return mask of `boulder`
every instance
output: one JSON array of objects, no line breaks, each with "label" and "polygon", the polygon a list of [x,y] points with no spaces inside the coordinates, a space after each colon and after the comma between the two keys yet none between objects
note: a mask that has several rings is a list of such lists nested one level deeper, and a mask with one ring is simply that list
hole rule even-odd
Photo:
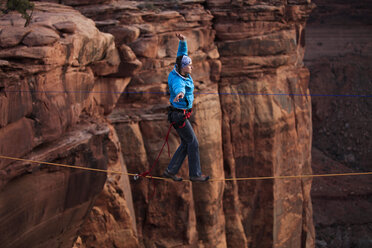
[{"label": "boulder", "polygon": [[32,31],[28,28],[20,27],[5,27],[1,30],[0,37],[0,47],[4,48],[13,47],[19,45],[27,34],[31,32]]},{"label": "boulder", "polygon": [[59,39],[59,35],[55,32],[57,31],[51,29],[42,27],[38,27],[37,29],[32,29],[31,32],[26,35],[22,41],[22,43],[28,46],[38,46],[51,45]]}]

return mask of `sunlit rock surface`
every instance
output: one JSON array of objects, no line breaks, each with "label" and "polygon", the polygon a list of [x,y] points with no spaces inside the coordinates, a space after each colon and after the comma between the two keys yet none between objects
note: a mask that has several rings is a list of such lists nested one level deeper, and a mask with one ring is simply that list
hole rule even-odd
[{"label": "sunlit rock surface", "polygon": [[[76,238],[75,247],[107,246],[132,247],[314,247],[315,236],[312,220],[312,209],[310,197],[311,179],[225,181],[223,179],[306,174],[311,174],[311,100],[308,94],[309,71],[303,66],[305,22],[312,8],[310,1],[299,0],[285,1],[205,1],[201,0],[169,1],[119,1],[65,1],[76,9],[50,4],[37,4],[34,19],[30,26],[37,24],[37,9],[49,5],[54,11],[72,12],[84,20],[83,25],[72,17],[65,19],[59,17],[57,25],[43,24],[39,36],[23,29],[11,36],[0,34],[2,76],[9,82],[23,80],[30,82],[14,86],[18,90],[67,91],[62,94],[47,95],[27,94],[14,100],[20,102],[25,106],[1,117],[1,136],[11,135],[5,128],[15,129],[19,138],[25,131],[29,140],[21,150],[5,147],[4,154],[15,156],[27,156],[38,146],[57,139],[84,120],[96,124],[100,119],[107,130],[102,147],[105,160],[104,167],[122,172],[109,174],[105,185],[91,211],[84,211],[86,223],[77,222],[81,229],[63,237],[71,243]],[[158,155],[169,126],[166,117],[166,108],[169,103],[167,92],[167,75],[173,68],[177,51],[178,40],[175,36],[176,31],[184,34],[187,38],[194,69],[192,74],[195,84],[194,114],[191,120],[199,141],[203,172],[216,180],[204,184],[180,183],[143,179],[134,182],[125,172],[138,173],[148,170]],[[170,160],[165,150],[151,174],[160,176]],[[172,129],[169,141],[171,155],[180,143],[177,134]],[[113,35],[98,33],[93,22],[84,18],[75,10],[92,19],[100,30]],[[188,179],[187,162],[179,174]],[[10,58],[27,58],[31,66],[18,65],[25,62]],[[102,119],[106,114],[115,131]],[[4,72],[11,65],[19,71]],[[68,93],[83,89],[87,92],[79,94]],[[56,34],[42,28],[52,26]],[[33,80],[34,75],[47,74],[42,77]],[[9,109],[19,105],[6,103]],[[17,15],[19,25],[23,25],[23,20]],[[15,119],[21,123],[11,126]],[[36,130],[35,123],[43,123]],[[37,84],[43,79],[44,85]]]},{"label": "sunlit rock surface", "polygon": [[[190,56],[193,60],[193,77],[196,87],[196,98],[192,123],[199,139],[203,172],[217,179],[236,177],[248,177],[311,174],[311,102],[308,89],[309,71],[303,66],[305,22],[313,6],[307,1],[264,1],[180,1],[175,4],[168,1],[147,2],[135,1],[114,1],[105,5],[82,5],[74,7],[95,21],[100,30],[111,33],[115,36],[116,46],[123,49],[121,65],[118,74],[127,75],[126,69],[142,66],[132,75],[132,79],[109,118],[115,126],[121,143],[123,156],[129,172],[136,173],[146,171],[151,167],[163,143],[169,125],[166,119],[166,108],[168,104],[167,77],[174,64],[178,42],[174,32],[182,32],[187,38]],[[314,234],[310,195],[311,179],[294,180],[241,181],[219,181],[202,184],[163,182],[152,182],[148,180],[132,181],[133,198],[139,239],[142,246],[188,246],[223,247],[231,246],[246,247],[314,247]],[[165,150],[152,173],[160,176],[170,160]],[[172,130],[169,143],[172,155],[179,143],[178,135]],[[186,165],[180,173],[184,178],[188,178],[188,170]]]},{"label": "sunlit rock surface", "polygon": [[[0,155],[4,156],[78,166],[95,169],[106,169],[110,161],[110,151],[108,147],[113,132],[103,115],[113,109],[119,96],[118,94],[102,95],[101,91],[122,91],[129,82],[128,78],[104,77],[117,72],[121,60],[112,35],[100,32],[95,26],[94,22],[70,7],[49,3],[35,3],[32,21],[29,26],[24,27],[24,20],[18,12],[11,12],[0,16]],[[0,159],[0,239],[1,247],[72,247],[84,222],[91,210],[97,196],[101,193],[107,177],[105,173],[81,170],[8,159]],[[129,231],[133,231],[132,238],[136,240],[135,227],[131,226]],[[127,199],[132,202],[128,194]]]}]

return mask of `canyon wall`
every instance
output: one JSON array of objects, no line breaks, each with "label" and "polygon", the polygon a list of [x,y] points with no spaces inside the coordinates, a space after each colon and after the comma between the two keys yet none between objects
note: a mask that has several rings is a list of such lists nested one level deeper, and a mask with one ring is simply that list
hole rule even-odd
[{"label": "canyon wall", "polygon": [[313,95],[327,95],[313,98],[314,117],[314,146],[325,152],[330,157],[347,165],[351,168],[360,169],[371,172],[372,146],[370,139],[372,130],[369,124],[371,112],[371,91],[372,64],[370,59],[372,55],[372,35],[369,31],[372,23],[371,10],[372,3],[368,1],[315,1],[318,6],[312,14],[308,24],[306,45],[307,49],[305,61],[312,73],[310,87]]},{"label": "canyon wall", "polygon": [[[7,120],[0,131],[11,140],[34,136],[26,147],[18,151],[19,145],[11,151],[4,143],[0,151],[5,155],[73,164],[96,168],[109,168],[124,174],[109,174],[104,186],[105,174],[63,169],[53,169],[64,175],[67,182],[74,178],[64,174],[73,173],[99,179],[75,179],[85,186],[57,187],[68,196],[74,195],[76,188],[90,194],[78,197],[64,208],[58,206],[40,214],[44,218],[67,217],[68,221],[60,221],[55,232],[45,230],[47,220],[41,219],[23,226],[25,234],[34,233],[32,240],[68,248],[78,234],[74,247],[314,247],[315,238],[310,195],[311,179],[224,181],[229,178],[311,174],[311,100],[308,89],[309,73],[303,63],[305,22],[313,6],[310,1],[300,0],[235,1],[219,0],[147,1],[56,1],[68,5],[94,21],[99,30],[113,35],[98,33],[110,40],[105,42],[98,37],[90,37],[98,32],[89,20],[75,22],[73,18],[66,18],[69,28],[58,29],[50,19],[41,26],[51,26],[56,35],[44,35],[52,43],[31,46],[38,43],[27,42],[28,33],[14,35],[18,41],[2,51],[1,69],[20,68],[6,86],[21,80],[18,76],[25,70],[36,69],[22,77],[26,82],[17,86],[41,92],[16,98],[19,103],[29,98],[30,105],[21,108],[24,125],[20,129],[27,134],[16,139]],[[125,172],[138,173],[147,170],[153,163],[164,141],[169,125],[166,119],[166,109],[168,105],[167,76],[174,65],[178,42],[175,32],[186,35],[194,68],[192,76],[195,84],[194,112],[191,121],[199,141],[202,167],[203,172],[218,180],[200,184],[185,181],[180,183],[142,179],[136,181],[126,176]],[[3,177],[4,190],[0,192],[5,200],[16,187],[25,187],[21,180],[27,177],[37,179],[38,174],[53,173],[49,167],[18,163],[5,160],[9,168],[19,168],[16,173],[6,172]],[[19,51],[39,48],[45,46],[55,53],[61,50],[53,46],[63,46],[64,39],[70,37],[69,48],[45,61],[46,53],[37,58],[16,55]],[[88,133],[84,144],[70,148],[51,149],[83,135],[73,131]],[[160,176],[171,158],[164,151],[152,174]],[[36,10],[48,7],[78,14],[72,8],[38,2]],[[172,130],[169,138],[170,152],[174,153],[179,143],[178,135]],[[3,235],[6,240],[17,236],[20,245],[27,241],[18,233]],[[50,81],[31,81],[36,75],[45,74],[49,77],[51,71]],[[6,219],[10,223],[24,211],[19,210]],[[30,26],[37,25],[37,15],[46,12],[36,11]],[[187,162],[179,174],[188,179]],[[37,230],[32,227],[38,222],[45,223],[44,229]],[[2,211],[7,212],[12,206],[2,203]],[[75,40],[75,36],[82,33],[88,37]],[[10,87],[3,90],[7,99]],[[20,66],[25,61],[31,66]],[[53,156],[42,155],[53,151]],[[75,219],[65,213],[69,210]],[[4,72],[2,77],[8,77],[8,72]],[[68,77],[71,70],[76,73]],[[70,93],[85,90],[79,94]],[[20,104],[7,104],[14,107]]]},{"label": "canyon wall", "polygon": [[[178,42],[174,32],[181,32],[187,37],[190,55],[193,60],[196,101],[192,121],[200,146],[203,172],[215,178],[291,175],[311,173],[311,99],[307,95],[309,74],[302,62],[304,51],[304,32],[305,22],[312,7],[307,1],[192,1],[154,1],[148,2],[117,1],[104,5],[74,6],[86,16],[93,19],[102,31],[112,33],[116,38],[116,45],[120,48],[122,60],[119,73],[125,76],[129,68],[141,68],[132,75],[132,79],[109,118],[115,126],[122,146],[122,153],[129,172],[136,173],[146,171],[153,163],[161,147],[169,125],[166,119],[166,108],[168,104],[167,77],[174,64]],[[311,179],[296,180],[211,182],[204,184],[154,182],[147,180],[131,181],[139,240],[146,247],[198,246],[213,247],[314,247],[314,239],[310,195]],[[170,160],[164,151],[154,170],[153,175],[161,175]],[[179,144],[176,133],[172,131],[170,137],[171,155]],[[184,178],[188,178],[187,165],[180,172]]]},{"label": "canyon wall", "polygon": [[[120,60],[112,35],[100,32],[95,26],[94,22],[70,7],[49,3],[36,3],[32,21],[29,26],[24,27],[25,20],[16,11],[0,16],[0,155],[37,161],[45,161],[97,169],[108,169],[112,163],[110,154],[118,152],[115,147],[115,134],[102,116],[114,107],[119,95],[101,95],[101,91],[122,91],[129,82],[128,78],[105,77],[117,71]],[[91,211],[97,197],[101,193],[107,178],[105,173],[63,168],[55,166],[1,158],[0,163],[0,247],[72,247],[86,217]]]},{"label": "canyon wall", "polygon": [[[370,31],[372,23],[372,1],[330,0],[313,0],[318,7],[312,11],[307,24],[306,35],[306,51],[304,59],[306,65],[310,71],[310,80],[309,87],[312,94],[313,120],[314,137],[313,142],[313,169],[315,174],[358,172],[371,171],[371,157],[372,151],[370,118],[371,114],[372,76],[372,36]],[[337,248],[342,247],[372,247],[372,235],[371,176],[356,176],[354,177],[345,177],[314,179],[312,194],[314,210],[314,220],[317,236],[317,247]]]}]

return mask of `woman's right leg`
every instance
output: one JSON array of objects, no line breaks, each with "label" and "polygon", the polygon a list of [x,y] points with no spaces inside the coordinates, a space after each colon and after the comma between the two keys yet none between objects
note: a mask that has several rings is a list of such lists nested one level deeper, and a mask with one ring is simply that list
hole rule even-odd
[{"label": "woman's right leg", "polygon": [[187,154],[187,143],[184,142],[178,130],[184,119],[184,115],[182,113],[175,111],[171,111],[171,109],[168,113],[168,119],[172,124],[173,122],[173,127],[175,128],[181,139],[181,143],[176,151],[173,156],[168,166],[167,171],[172,174],[175,175],[177,174]]},{"label": "woman's right leg", "polygon": [[202,175],[200,163],[199,146],[198,140],[190,123],[187,119],[183,128],[178,128],[177,131],[179,135],[181,138],[183,144],[185,144],[186,151],[184,152],[188,155],[189,171],[189,176],[192,177],[199,177]]},{"label": "woman's right leg", "polygon": [[[197,138],[191,125],[188,119],[182,120],[184,116],[179,113],[175,112],[171,112],[169,115],[169,120],[172,122],[179,123],[174,125],[176,130],[178,134],[181,139],[181,143],[177,150],[173,156],[167,170],[170,174],[176,175],[181,167],[186,155],[188,155],[189,167],[189,174],[190,178],[196,178],[204,180],[206,177],[201,178],[202,175],[200,163],[199,146]],[[183,121],[185,125],[178,126],[180,122],[180,117],[182,118],[181,121]]]},{"label": "woman's right leg", "polygon": [[187,144],[184,143],[181,138],[181,143],[180,145],[174,154],[168,166],[168,172],[174,175],[176,175],[178,172],[187,154]]}]

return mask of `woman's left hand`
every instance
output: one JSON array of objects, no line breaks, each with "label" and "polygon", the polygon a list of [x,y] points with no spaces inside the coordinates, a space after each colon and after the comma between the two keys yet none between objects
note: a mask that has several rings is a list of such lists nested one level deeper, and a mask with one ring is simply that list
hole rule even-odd
[{"label": "woman's left hand", "polygon": [[180,92],[174,99],[173,102],[179,102],[179,98],[180,99],[184,97],[184,93]]}]

